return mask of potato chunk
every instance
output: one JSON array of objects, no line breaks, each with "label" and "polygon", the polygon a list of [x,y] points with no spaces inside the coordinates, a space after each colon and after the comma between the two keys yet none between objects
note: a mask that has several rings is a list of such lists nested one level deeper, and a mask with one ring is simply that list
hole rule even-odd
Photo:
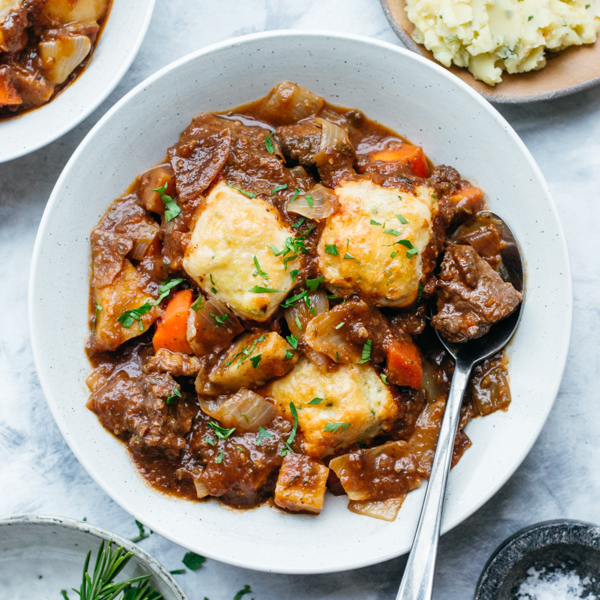
[{"label": "potato chunk", "polygon": [[283,376],[294,366],[298,359],[298,355],[292,351],[291,346],[276,332],[254,334],[247,333],[239,337],[229,350],[212,370],[209,375],[210,382],[225,390],[235,391],[242,387],[254,387],[263,385],[270,379]]},{"label": "potato chunk", "polygon": [[[193,229],[191,241],[186,250],[183,262],[184,270],[209,294],[228,304],[242,318],[266,322],[295,284],[289,272],[300,267],[298,253],[284,250],[287,242],[293,240],[295,233],[281,220],[278,210],[270,204],[258,198],[249,198],[221,181],[209,194]],[[270,290],[261,293],[260,289]]]},{"label": "potato chunk", "polygon": [[[368,181],[344,183],[335,190],[341,207],[328,218],[318,246],[319,265],[327,285],[334,293],[344,296],[357,292],[364,298],[379,306],[403,307],[412,304],[418,297],[420,283],[424,277],[422,256],[432,237],[434,220],[438,210],[438,202],[431,188],[417,187],[414,194],[397,189],[380,187]],[[338,252],[327,252],[326,247],[335,246]]]},{"label": "potato chunk", "polygon": [[139,321],[135,321],[129,328],[125,328],[117,319],[126,311],[141,308],[146,302],[150,303],[155,300],[144,288],[145,281],[129,260],[125,259],[121,270],[111,285],[93,290],[98,310],[93,335],[93,345],[98,349],[112,351],[126,341],[145,332],[163,312],[159,306],[152,307],[149,312],[141,316]]},{"label": "potato chunk", "polygon": [[288,453],[282,464],[277,481],[274,500],[277,505],[290,511],[306,511],[318,514],[323,507],[329,468],[322,464],[304,455]]},{"label": "potato chunk", "polygon": [[341,365],[334,371],[324,372],[307,358],[302,358],[286,376],[271,383],[263,391],[263,395],[274,399],[276,407],[281,415],[288,416],[292,400],[297,410],[299,429],[302,435],[305,453],[317,459],[332,454],[335,450],[354,443],[360,439],[365,441],[372,438],[384,428],[386,423],[396,415],[398,408],[388,387],[384,385],[374,368],[368,365],[349,364]]},{"label": "potato chunk", "polygon": [[75,22],[87,23],[97,21],[103,17],[108,7],[108,0],[46,0],[43,9],[44,13],[51,19],[64,24]]}]

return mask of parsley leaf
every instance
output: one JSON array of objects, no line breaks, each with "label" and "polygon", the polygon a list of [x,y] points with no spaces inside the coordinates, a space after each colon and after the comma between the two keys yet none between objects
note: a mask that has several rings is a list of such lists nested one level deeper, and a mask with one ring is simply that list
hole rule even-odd
[{"label": "parsley leaf", "polygon": [[351,423],[345,422],[326,422],[324,429],[325,432],[330,432],[337,433],[341,429],[345,432],[349,427]]},{"label": "parsley leaf", "polygon": [[224,455],[224,452],[223,448],[221,448],[218,455],[215,462],[219,464],[222,463]]},{"label": "parsley leaf", "polygon": [[402,234],[398,231],[393,229],[387,229],[383,231],[385,232],[384,233],[396,236],[398,236]]},{"label": "parsley leaf", "polygon": [[312,405],[316,405],[323,401],[325,399],[323,398],[319,398],[317,397],[313,399],[307,404]]},{"label": "parsley leaf", "polygon": [[417,299],[417,303],[419,303],[421,299],[423,291],[423,287],[422,284],[419,284],[419,291]]},{"label": "parsley leaf", "polygon": [[202,310],[204,307],[203,297],[200,293],[197,299],[191,306],[192,309],[197,312],[198,310]]},{"label": "parsley leaf", "polygon": [[233,599],[234,600],[241,600],[244,595],[252,593],[252,591],[249,585],[245,585],[243,589],[237,592]]},{"label": "parsley leaf", "polygon": [[257,354],[249,359],[255,369],[258,368],[260,362],[262,357],[262,354]]},{"label": "parsley leaf", "polygon": [[225,440],[229,437],[234,433],[236,429],[235,427],[230,429],[224,428],[214,421],[210,421],[207,425],[215,430],[215,435],[221,439]]},{"label": "parsley leaf", "polygon": [[271,154],[275,153],[274,152],[274,148],[273,143],[271,139],[274,133],[274,131],[272,131],[266,136],[265,140],[265,144],[267,151]]},{"label": "parsley leaf", "polygon": [[306,217],[303,216],[299,218],[292,226],[294,229],[298,229],[303,225],[306,220]]},{"label": "parsley leaf", "polygon": [[192,552],[187,552],[182,560],[184,565],[191,570],[197,570],[202,567],[207,558],[200,555],[196,554]]},{"label": "parsley leaf", "polygon": [[286,349],[284,355],[284,360],[291,360],[294,356],[293,352],[288,349]]},{"label": "parsley leaf", "polygon": [[293,349],[297,349],[298,345],[298,338],[294,335],[292,334],[288,336],[287,335],[286,339],[289,344]]},{"label": "parsley leaf", "polygon": [[209,312],[210,316],[214,318],[217,324],[216,323],[216,328],[220,328],[220,327],[225,321],[229,316],[228,314],[224,314],[221,316],[219,316],[212,312]]},{"label": "parsley leaf", "polygon": [[287,264],[288,262],[297,258],[299,257],[297,256],[299,255],[295,254],[284,258],[284,270],[287,270]]},{"label": "parsley leaf", "polygon": [[392,258],[394,258],[399,252],[397,251],[395,251],[391,253],[390,256]]},{"label": "parsley leaf", "polygon": [[302,325],[302,324],[299,319],[298,315],[297,314],[295,317],[295,323],[299,330],[301,331],[303,330]]},{"label": "parsley leaf", "polygon": [[381,379],[385,385],[389,385],[387,377],[388,376],[383,373],[379,375]]},{"label": "parsley leaf", "polygon": [[298,417],[296,408],[293,402],[290,402],[290,411],[294,420],[294,424],[291,432],[288,438],[284,443],[284,448],[282,449],[281,456],[285,457],[288,451],[294,454],[294,452],[291,446],[295,438],[298,425]]},{"label": "parsley leaf", "polygon": [[307,200],[309,207],[313,207],[314,203],[313,197],[309,195],[305,195],[305,199]]},{"label": "parsley leaf", "polygon": [[242,189],[241,188],[234,185],[229,182],[226,182],[228,186],[238,191],[244,195],[249,198],[256,198],[256,193],[247,191]]},{"label": "parsley leaf", "polygon": [[299,275],[300,271],[301,270],[295,269],[290,272],[290,276],[291,276],[293,282],[295,282],[298,275]]},{"label": "parsley leaf", "polygon": [[211,440],[210,438],[206,437],[205,436],[204,441],[205,441],[212,446],[214,446],[216,443],[216,437]]},{"label": "parsley leaf", "polygon": [[295,201],[299,195],[300,194],[300,190],[297,188],[296,188],[294,193],[292,197],[289,201],[289,203],[291,203]]},{"label": "parsley leaf", "polygon": [[354,257],[352,255],[347,252],[346,253],[343,258],[346,259],[354,259]]},{"label": "parsley leaf", "polygon": [[405,217],[400,214],[395,214],[395,215],[399,220],[401,223],[405,225],[409,223],[408,222]]},{"label": "parsley leaf", "polygon": [[372,219],[371,218],[370,223],[371,225],[382,226],[382,224],[381,223],[376,221]]},{"label": "parsley leaf", "polygon": [[264,271],[261,269],[260,265],[256,256],[254,256],[253,259],[254,264],[256,268],[256,270],[254,274],[253,272],[253,276],[259,275],[260,276],[266,280],[270,279],[269,278],[268,274]]},{"label": "parsley leaf", "polygon": [[272,195],[280,191],[286,190],[288,188],[288,184],[284,184],[274,188],[270,191],[270,195]]},{"label": "parsley leaf", "polygon": [[263,441],[268,438],[273,437],[271,433],[268,432],[265,428],[261,426],[261,427],[258,428],[258,434],[256,440],[256,446],[260,446],[262,442]]},{"label": "parsley leaf", "polygon": [[174,387],[171,393],[169,393],[165,401],[167,405],[171,403],[174,399],[176,397],[177,397],[181,398],[182,396],[180,391],[178,387]]},{"label": "parsley leaf", "polygon": [[321,276],[313,279],[307,279],[306,281],[306,285],[308,289],[312,291],[316,291],[321,283],[324,281],[324,278],[325,277]]},{"label": "parsley leaf", "polygon": [[358,363],[363,364],[369,362],[371,357],[372,344],[372,340],[368,339],[363,346],[361,359]]},{"label": "parsley leaf", "polygon": [[345,324],[345,322],[343,322],[339,323],[339,324],[335,326],[335,329],[338,330],[342,328]]},{"label": "parsley leaf", "polygon": [[279,293],[283,291],[281,290],[280,290],[269,288],[258,286],[253,286],[252,288],[248,290],[249,292],[256,293]]},{"label": "parsley leaf", "polygon": [[126,328],[130,328],[136,320],[139,322],[140,331],[143,331],[143,323],[141,317],[150,311],[155,305],[151,303],[147,302],[139,308],[128,310],[122,313],[118,318],[119,323]]},{"label": "parsley leaf", "polygon": [[338,256],[338,250],[336,244],[325,244],[325,252],[333,256]]},{"label": "parsley leaf", "polygon": [[181,209],[171,196],[166,194],[167,185],[166,184],[161,187],[151,190],[160,194],[161,199],[165,205],[166,209],[164,215],[167,222],[171,221],[181,213]]},{"label": "parsley leaf", "polygon": [[103,307],[99,305],[96,301],[94,301],[95,307],[95,311],[94,315],[92,331],[94,332],[95,330],[98,317],[100,311],[103,310]]}]

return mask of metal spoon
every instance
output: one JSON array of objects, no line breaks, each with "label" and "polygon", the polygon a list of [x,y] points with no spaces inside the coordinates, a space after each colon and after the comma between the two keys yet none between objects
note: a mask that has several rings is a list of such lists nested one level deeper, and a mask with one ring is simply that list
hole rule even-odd
[{"label": "metal spoon", "polygon": [[[489,332],[480,338],[461,344],[450,344],[436,331],[441,342],[455,360],[455,368],[439,436],[422,509],[412,547],[396,600],[429,600],[432,595],[434,573],[445,491],[463,399],[472,369],[477,363],[501,350],[511,338],[517,327],[521,316],[523,303],[522,302],[510,316],[492,326]],[[483,211],[500,230],[503,238],[507,243],[501,254],[503,264],[500,271],[503,278],[511,283],[519,291],[523,292],[524,271],[520,252],[514,236],[506,223],[497,215],[489,211]]]}]

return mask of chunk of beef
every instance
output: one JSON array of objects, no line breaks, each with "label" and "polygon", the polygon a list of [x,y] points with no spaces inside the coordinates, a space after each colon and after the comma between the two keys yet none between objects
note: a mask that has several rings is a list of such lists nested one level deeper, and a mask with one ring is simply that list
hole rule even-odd
[{"label": "chunk of beef", "polygon": [[481,258],[472,246],[448,244],[441,267],[440,277],[438,281],[437,307],[438,312],[432,319],[431,324],[450,342],[463,342],[483,336],[490,328],[492,324],[505,318],[511,314],[522,300],[522,295],[509,283],[505,283],[486,261]]},{"label": "chunk of beef", "polygon": [[97,288],[102,288],[112,284],[122,268],[124,259],[133,247],[133,240],[128,236],[112,232],[99,229],[94,229],[90,237],[92,252],[93,286]]},{"label": "chunk of beef", "polygon": [[168,373],[174,377],[184,376],[189,377],[197,375],[200,369],[200,361],[196,356],[176,352],[172,352],[161,347],[143,366],[144,373]]},{"label": "chunk of beef", "polygon": [[334,188],[343,180],[353,178],[356,174],[354,167],[356,156],[354,149],[351,145],[342,143],[322,149],[315,157],[315,160],[321,180],[322,184],[327,187]]},{"label": "chunk of beef", "polygon": [[175,390],[179,391],[179,386],[170,375],[162,373],[143,374],[134,379],[124,371],[120,371],[108,380],[106,384],[92,395],[87,405],[98,417],[104,426],[114,434],[127,440],[130,447],[140,452],[148,448],[159,448],[173,455],[178,455],[186,443],[183,436],[190,431],[195,411],[181,398],[172,396]]},{"label": "chunk of beef", "polygon": [[274,139],[279,145],[286,158],[297,162],[302,165],[309,166],[315,163],[314,157],[319,151],[321,139],[321,129],[315,125],[314,121],[305,121],[292,125],[288,125],[277,128],[274,134]]},{"label": "chunk of beef", "polygon": [[23,49],[27,42],[27,36],[25,30],[28,24],[27,14],[28,8],[24,2],[16,3],[15,10],[8,11],[8,14],[2,14],[4,7],[0,6],[0,52],[17,53]]}]

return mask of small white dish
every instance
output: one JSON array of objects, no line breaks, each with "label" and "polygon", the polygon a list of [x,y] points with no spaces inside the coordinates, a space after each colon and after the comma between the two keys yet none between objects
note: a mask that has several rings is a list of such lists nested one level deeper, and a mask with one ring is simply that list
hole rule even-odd
[{"label": "small white dish", "polygon": [[177,583],[165,568],[149,554],[125,538],[88,523],[61,517],[25,515],[0,519],[0,596],[7,600],[56,600],[61,597],[61,590],[66,589],[71,600],[79,597],[71,589],[80,587],[86,555],[91,549],[92,555],[88,572],[92,573],[97,552],[102,541],[113,542],[113,549],[123,547],[134,555],[118,580],[151,573],[150,584],[164,596],[165,600],[187,600],[186,596]]},{"label": "small white dish", "polygon": [[429,61],[397,46],[362,37],[312,32],[280,31],[253,35],[220,43],[178,60],[143,82],[110,110],[81,143],[59,179],[44,213],[34,250],[29,291],[30,327],[38,374],[48,402],[65,439],[88,472],[116,502],[154,530],[186,548],[221,561],[253,569],[287,573],[321,573],[357,568],[399,556],[410,549],[425,489],[410,493],[394,524],[349,513],[346,498],[327,495],[325,510],[318,517],[288,514],[266,505],[250,511],[232,510],[215,501],[195,503],[166,496],[149,487],[137,473],[123,445],[103,429],[85,405],[89,394],[85,382],[91,368],[83,349],[87,330],[90,266],[89,233],[113,200],[122,194],[138,174],[163,160],[167,149],[198,112],[231,108],[265,95],[280,80],[291,79],[336,104],[355,107],[423,147],[434,163],[451,165],[486,190],[490,208],[506,218],[520,243],[527,263],[527,299],[520,328],[508,350],[513,401],[509,411],[473,421],[466,429],[474,444],[450,475],[442,530],[446,532],[468,517],[492,496],[516,470],[535,441],[552,407],[565,365],[571,329],[572,295],[568,253],[559,218],[543,177],[526,147],[499,113],[467,85]]},{"label": "small white dish", "polygon": [[116,87],[131,65],[145,36],[155,5],[155,0],[115,0],[101,36],[86,68],[76,80],[49,103],[39,108],[11,118],[0,120],[0,164],[28,154],[49,144],[69,132],[93,112],[108,96]]}]

